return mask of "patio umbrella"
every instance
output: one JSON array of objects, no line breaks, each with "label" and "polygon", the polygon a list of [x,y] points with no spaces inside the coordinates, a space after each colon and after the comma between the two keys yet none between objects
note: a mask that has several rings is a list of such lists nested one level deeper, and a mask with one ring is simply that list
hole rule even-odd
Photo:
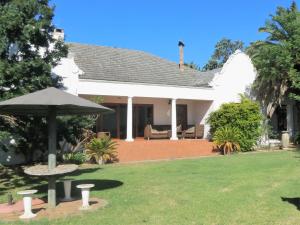
[{"label": "patio umbrella", "polygon": [[[47,116],[48,128],[48,171],[55,171],[56,165],[56,115],[84,115],[105,113],[112,112],[112,110],[103,106],[60,90],[52,87],[25,95],[0,102],[0,114],[17,115],[30,115]],[[54,207],[56,204],[56,190],[55,183],[56,181],[55,176],[49,176],[48,191],[48,203],[50,207]]]}]

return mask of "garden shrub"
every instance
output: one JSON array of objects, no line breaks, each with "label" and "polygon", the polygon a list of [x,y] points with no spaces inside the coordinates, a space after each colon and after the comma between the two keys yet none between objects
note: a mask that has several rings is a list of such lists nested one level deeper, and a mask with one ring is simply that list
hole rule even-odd
[{"label": "garden shrub", "polygon": [[225,154],[229,154],[232,152],[236,151],[240,151],[240,147],[239,143],[240,137],[240,132],[237,128],[229,127],[225,127],[218,128],[214,134],[213,141],[217,148]]},{"label": "garden shrub", "polygon": [[231,127],[235,129],[239,132],[239,144],[242,151],[251,151],[258,140],[261,134],[262,116],[259,104],[241,95],[241,103],[226,103],[222,105],[219,109],[211,113],[206,121],[210,124],[210,134],[214,137],[215,132],[219,129],[223,127]]}]

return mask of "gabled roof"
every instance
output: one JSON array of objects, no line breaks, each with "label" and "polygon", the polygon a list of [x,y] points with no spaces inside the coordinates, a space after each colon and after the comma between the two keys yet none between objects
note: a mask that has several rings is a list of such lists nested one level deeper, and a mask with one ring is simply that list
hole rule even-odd
[{"label": "gabled roof", "polygon": [[75,62],[77,65],[83,72],[79,77],[81,79],[88,79],[108,81],[135,83],[158,85],[180,86],[187,87],[208,87],[214,76],[220,69],[204,72],[188,68],[185,68],[184,71],[180,71],[178,64],[144,52],[140,51],[109,47],[89,45],[76,43],[69,43],[69,51],[74,57]]}]

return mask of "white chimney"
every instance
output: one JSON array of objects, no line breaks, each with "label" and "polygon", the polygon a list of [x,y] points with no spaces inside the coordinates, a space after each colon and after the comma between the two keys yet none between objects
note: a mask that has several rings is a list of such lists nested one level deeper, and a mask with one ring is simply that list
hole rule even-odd
[{"label": "white chimney", "polygon": [[179,64],[179,69],[182,71],[184,71],[184,46],[185,46],[183,42],[181,41],[180,40],[178,44],[179,48],[180,59]]},{"label": "white chimney", "polygon": [[56,28],[55,30],[54,28],[53,35],[53,39],[57,40],[64,41],[64,30],[62,29]]}]

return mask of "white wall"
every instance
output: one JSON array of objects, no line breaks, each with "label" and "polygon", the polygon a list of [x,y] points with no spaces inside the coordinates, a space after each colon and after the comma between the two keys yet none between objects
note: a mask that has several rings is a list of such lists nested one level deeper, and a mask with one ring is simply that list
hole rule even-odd
[{"label": "white wall", "polygon": [[242,52],[238,50],[233,54],[232,54],[228,60],[224,65],[220,73],[216,74],[215,78],[211,83],[215,90],[214,109],[215,111],[222,103],[233,102],[239,102],[240,100],[239,94],[245,94],[255,79],[256,75],[256,71],[249,56]]},{"label": "white wall", "polygon": [[111,82],[95,80],[85,80],[79,79],[78,90],[78,95],[90,95],[113,96],[123,96],[140,97],[157,98],[178,99],[201,100],[213,100],[215,92],[212,88],[200,88],[188,87],[166,86],[162,86],[146,84],[124,83]]},{"label": "white wall", "polygon": [[74,58],[71,56],[67,58],[62,58],[60,62],[56,67],[52,69],[52,75],[55,76],[59,76],[63,78],[63,82],[65,89],[66,87],[65,91],[69,93],[74,95],[78,95],[79,75],[83,73],[76,64],[75,65]]}]

